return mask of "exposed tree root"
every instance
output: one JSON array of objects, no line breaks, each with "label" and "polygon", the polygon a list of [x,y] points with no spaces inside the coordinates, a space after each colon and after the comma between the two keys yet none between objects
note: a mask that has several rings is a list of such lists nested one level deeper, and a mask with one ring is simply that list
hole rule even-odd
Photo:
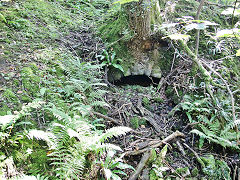
[{"label": "exposed tree root", "polygon": [[186,136],[182,133],[178,131],[175,132],[168,136],[166,138],[161,141],[156,143],[156,142],[153,144],[150,142],[148,147],[146,148],[140,149],[142,150],[128,151],[123,154],[124,156],[137,155],[145,152],[150,150],[150,149],[159,147],[178,137],[182,137]]}]

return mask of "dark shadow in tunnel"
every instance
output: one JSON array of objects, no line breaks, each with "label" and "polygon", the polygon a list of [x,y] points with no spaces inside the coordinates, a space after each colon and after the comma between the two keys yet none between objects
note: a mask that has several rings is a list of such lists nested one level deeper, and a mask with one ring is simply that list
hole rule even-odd
[{"label": "dark shadow in tunnel", "polygon": [[146,87],[151,85],[156,86],[157,86],[160,80],[159,78],[155,78],[150,76],[142,75],[132,75],[130,76],[123,77],[119,80],[114,82],[114,85],[118,86],[131,85],[138,85]]}]

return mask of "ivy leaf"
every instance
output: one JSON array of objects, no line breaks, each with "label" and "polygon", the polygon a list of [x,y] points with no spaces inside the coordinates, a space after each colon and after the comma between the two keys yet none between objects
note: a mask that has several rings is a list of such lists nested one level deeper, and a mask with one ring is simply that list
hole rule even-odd
[{"label": "ivy leaf", "polygon": [[200,24],[195,23],[191,23],[193,24],[190,24],[186,26],[185,27],[186,30],[189,31],[193,29],[197,29],[202,30],[207,28],[207,26],[203,23],[198,23]]},{"label": "ivy leaf", "polygon": [[121,65],[117,64],[112,64],[112,66],[118,69],[123,72],[124,72],[124,71]]},{"label": "ivy leaf", "polygon": [[186,26],[185,27],[186,30],[189,31],[193,29],[197,29],[201,30],[205,29],[209,26],[215,26],[219,24],[213,22],[207,21],[198,20],[194,20],[194,21],[191,22],[195,22],[197,23],[192,23]]},{"label": "ivy leaf", "polygon": [[40,91],[41,96],[43,96],[45,93],[47,89],[45,88],[41,88]]},{"label": "ivy leaf", "polygon": [[101,66],[104,66],[108,64],[107,61],[103,61],[101,64]]},{"label": "ivy leaf", "polygon": [[161,29],[174,27],[180,23],[171,23],[169,24],[162,24],[162,26],[158,29],[162,30]]},{"label": "ivy leaf", "polygon": [[112,62],[115,58],[116,54],[117,53],[113,52],[111,58]]},{"label": "ivy leaf", "polygon": [[227,29],[218,31],[216,35],[217,39],[219,37],[236,37],[234,36],[239,37],[240,29],[236,28],[232,29]]},{"label": "ivy leaf", "polygon": [[236,55],[236,56],[240,56],[240,49],[238,49]]},{"label": "ivy leaf", "polygon": [[130,169],[135,170],[132,166],[124,163],[118,162],[117,168],[122,169]]},{"label": "ivy leaf", "polygon": [[113,170],[112,172],[115,174],[120,174],[126,176],[128,175],[124,172],[120,170]]},{"label": "ivy leaf", "polygon": [[240,15],[240,9],[235,9],[235,12],[234,9],[235,8],[228,8],[221,13],[221,14],[226,15],[232,15],[233,13],[234,12],[234,16]]},{"label": "ivy leaf", "polygon": [[172,40],[187,40],[191,37],[189,35],[179,34],[173,34],[165,37],[164,38],[168,37]]},{"label": "ivy leaf", "polygon": [[16,117],[16,115],[6,115],[4,116],[0,116],[0,124],[4,126],[14,121]]},{"label": "ivy leaf", "polygon": [[113,175],[111,170],[104,168],[105,175],[107,179],[108,180],[113,176],[111,175]]},{"label": "ivy leaf", "polygon": [[7,21],[4,16],[0,13],[0,22],[3,21],[1,22],[7,23]]},{"label": "ivy leaf", "polygon": [[114,174],[112,174],[112,179],[115,180],[121,180],[121,179],[118,175]]},{"label": "ivy leaf", "polygon": [[165,159],[167,152],[168,145],[165,145],[161,151],[160,154],[162,160]]}]

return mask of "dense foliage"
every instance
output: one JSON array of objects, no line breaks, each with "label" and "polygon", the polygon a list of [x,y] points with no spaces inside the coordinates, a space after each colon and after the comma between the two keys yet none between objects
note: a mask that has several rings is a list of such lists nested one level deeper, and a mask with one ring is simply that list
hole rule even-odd
[{"label": "dense foliage", "polygon": [[[238,159],[233,166],[213,153],[220,150],[230,154],[239,159],[239,125],[240,85],[239,38],[240,32],[238,19],[239,11],[238,4],[232,1],[207,1],[196,20],[195,16],[199,7],[199,2],[192,0],[166,1],[152,0],[154,1],[124,0],[115,1],[107,0],[59,0],[55,1],[47,0],[5,1],[0,2],[0,113],[0,179],[127,179],[139,169],[133,165],[137,160],[125,158],[124,145],[115,143],[126,135],[132,133],[143,133],[136,131],[155,124],[147,123],[144,117],[134,116],[127,112],[125,122],[121,120],[120,111],[127,103],[123,104],[117,111],[120,117],[119,123],[106,115],[114,107],[105,96],[112,93],[126,95],[113,85],[114,78],[120,79],[124,75],[128,74],[137,56],[150,54],[162,69],[163,78],[150,89],[132,86],[133,95],[143,92],[142,104],[134,110],[139,114],[144,114],[142,108],[149,114],[154,110],[150,104],[160,105],[167,97],[175,107],[169,107],[171,111],[167,117],[179,118],[184,128],[172,125],[174,130],[182,131],[194,142],[192,150],[184,140],[184,147],[190,151],[188,156],[195,157],[196,167],[180,166],[174,170],[170,165],[172,160],[166,156],[171,149],[171,145],[166,145],[161,149],[151,148],[149,157],[144,166],[150,171],[146,176],[152,180],[182,178],[234,179],[240,171],[240,163]],[[132,45],[138,34],[137,27],[132,27],[137,19],[136,7],[149,14],[149,22],[153,48],[146,48],[146,44],[140,46],[144,51],[136,55],[133,51]],[[153,137],[164,139],[166,135],[158,132]],[[204,152],[206,148],[210,152],[204,156],[198,155],[196,151]],[[132,12],[136,17],[131,17]]]}]

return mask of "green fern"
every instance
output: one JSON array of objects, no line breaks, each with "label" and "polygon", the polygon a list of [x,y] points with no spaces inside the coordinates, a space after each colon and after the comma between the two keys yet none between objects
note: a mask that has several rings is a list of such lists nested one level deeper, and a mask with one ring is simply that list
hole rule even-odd
[{"label": "green fern", "polygon": [[109,129],[99,137],[99,141],[102,142],[104,142],[107,138],[111,138],[115,136],[116,137],[121,135],[125,135],[126,133],[131,131],[132,129],[128,127],[114,127],[110,129]]},{"label": "green fern", "polygon": [[86,168],[86,158],[87,154],[91,152],[95,152],[96,156],[102,157],[101,156],[102,153],[110,151],[122,151],[120,147],[112,144],[106,143],[104,142],[109,138],[111,138],[126,134],[128,132],[132,130],[127,127],[114,127],[110,129],[106,130],[106,132],[100,135],[95,131],[93,131],[93,127],[91,124],[87,123],[85,119],[81,118],[81,116],[75,116],[72,118],[68,115],[62,111],[55,109],[50,110],[56,118],[56,122],[52,123],[47,131],[37,130],[32,130],[27,134],[30,139],[42,140],[46,142],[52,152],[49,155],[52,165],[57,176],[63,178],[78,179],[83,176],[84,169]]},{"label": "green fern", "polygon": [[[202,138],[215,143],[219,144],[224,147],[230,147],[235,149],[239,149],[239,148],[236,142],[237,138],[240,134],[233,131],[233,128],[240,124],[240,120],[233,122],[230,115],[231,109],[228,101],[224,100],[226,101],[221,102],[220,100],[216,98],[219,110],[221,111],[217,111],[211,104],[208,98],[204,98],[196,95],[194,100],[191,96],[184,96],[184,102],[180,103],[180,107],[185,111],[190,123],[195,122],[199,122],[191,132],[198,135]],[[174,111],[181,110],[176,108]]]}]

